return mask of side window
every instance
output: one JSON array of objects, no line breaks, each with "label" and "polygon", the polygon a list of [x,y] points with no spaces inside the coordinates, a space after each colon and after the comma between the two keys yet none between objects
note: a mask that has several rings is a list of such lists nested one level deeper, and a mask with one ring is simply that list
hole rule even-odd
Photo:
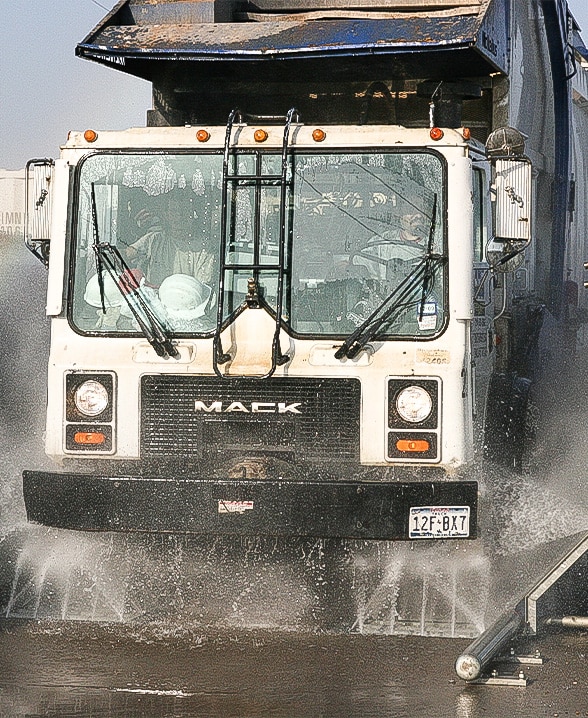
[{"label": "side window", "polygon": [[486,177],[485,173],[480,169],[474,169],[473,174],[473,240],[474,246],[473,248],[474,262],[480,262],[484,261],[484,249],[487,242],[486,223],[486,207],[484,199],[485,195],[484,189],[485,185]]}]

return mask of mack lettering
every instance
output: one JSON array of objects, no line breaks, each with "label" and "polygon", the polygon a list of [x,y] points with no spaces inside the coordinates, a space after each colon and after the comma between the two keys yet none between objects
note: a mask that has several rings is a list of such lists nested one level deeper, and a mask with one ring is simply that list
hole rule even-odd
[{"label": "mack lettering", "polygon": [[231,413],[235,412],[244,413],[271,413],[284,414],[288,413],[299,414],[303,413],[299,409],[301,402],[292,403],[280,402],[252,402],[245,404],[239,401],[234,401],[229,403],[225,407],[222,401],[213,401],[208,404],[200,400],[195,400],[195,412],[218,413]]}]

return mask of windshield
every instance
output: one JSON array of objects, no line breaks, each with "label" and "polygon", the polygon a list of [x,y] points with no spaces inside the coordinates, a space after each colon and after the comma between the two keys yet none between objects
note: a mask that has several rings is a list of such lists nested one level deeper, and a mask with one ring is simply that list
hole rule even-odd
[{"label": "windshield", "polygon": [[438,154],[422,151],[380,151],[355,153],[297,153],[290,156],[281,181],[281,155],[255,151],[230,158],[229,173],[243,177],[237,181],[224,178],[222,154],[93,154],[82,160],[78,176],[78,202],[74,212],[75,228],[74,272],[70,319],[78,331],[94,333],[141,334],[141,328],[114,277],[97,278],[96,243],[114,246],[141,289],[142,296],[170,334],[206,335],[216,331],[219,287],[223,287],[222,322],[228,321],[245,303],[251,276],[262,299],[271,311],[280,306],[285,326],[295,335],[344,337],[365,322],[403,282],[409,287],[378,329],[378,336],[428,338],[442,330],[446,310],[445,262],[429,263],[424,284],[417,270],[429,256],[445,254],[444,191],[444,163]]}]

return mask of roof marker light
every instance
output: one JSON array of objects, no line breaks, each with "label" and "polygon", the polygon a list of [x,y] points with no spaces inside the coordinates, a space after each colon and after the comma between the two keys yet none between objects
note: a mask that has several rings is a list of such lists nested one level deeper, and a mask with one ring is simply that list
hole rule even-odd
[{"label": "roof marker light", "polygon": [[268,137],[268,134],[266,130],[262,129],[257,129],[254,133],[254,140],[259,143],[266,141]]},{"label": "roof marker light", "polygon": [[197,141],[202,142],[207,142],[210,138],[210,134],[207,130],[203,129],[201,129],[197,131],[196,136]]},{"label": "roof marker light", "polygon": [[320,142],[324,141],[326,137],[326,133],[323,129],[317,128],[312,132],[312,137],[315,142]]},{"label": "roof marker light", "polygon": [[87,129],[84,133],[84,138],[86,141],[91,143],[96,141],[98,137],[98,136],[97,132],[91,129]]},{"label": "roof marker light", "polygon": [[467,141],[471,139],[471,132],[470,128],[466,127],[462,128],[462,135],[465,141],[466,140]]},{"label": "roof marker light", "polygon": [[444,134],[443,130],[437,127],[432,127],[430,130],[430,137],[435,141],[441,140],[444,136]]}]

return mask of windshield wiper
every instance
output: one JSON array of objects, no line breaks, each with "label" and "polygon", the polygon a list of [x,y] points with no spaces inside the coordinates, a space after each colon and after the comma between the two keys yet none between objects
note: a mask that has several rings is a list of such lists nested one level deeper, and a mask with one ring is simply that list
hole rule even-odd
[{"label": "windshield wiper", "polygon": [[427,297],[431,289],[436,271],[446,260],[446,256],[433,253],[433,249],[436,221],[437,195],[435,193],[433,204],[426,253],[417,265],[374,310],[345,340],[342,345],[335,353],[335,358],[340,359],[346,358],[353,359],[378,332],[383,325],[389,321],[396,319],[404,309],[415,303],[420,294],[418,318],[422,322]]},{"label": "windshield wiper", "polygon": [[434,276],[434,272],[437,265],[434,261],[440,257],[432,254],[436,225],[437,197],[437,192],[434,196],[430,226],[425,259],[425,271],[423,280],[419,312],[419,321],[422,321],[426,299],[429,293]]},{"label": "windshield wiper", "polygon": [[104,284],[104,270],[108,273],[120,292],[145,337],[158,355],[163,358],[180,358],[179,352],[173,343],[163,322],[152,308],[141,287],[125,261],[117,247],[107,242],[99,242],[99,236],[94,183],[91,183],[91,203],[94,240],[93,249],[95,254],[102,309],[106,311]]},{"label": "windshield wiper", "polygon": [[395,318],[410,304],[415,302],[421,289],[421,280],[425,275],[425,267],[426,261],[424,257],[415,268],[393,290],[375,309],[345,340],[342,345],[335,353],[335,359],[341,359],[346,358],[353,359],[377,333],[382,325],[391,319]]}]

